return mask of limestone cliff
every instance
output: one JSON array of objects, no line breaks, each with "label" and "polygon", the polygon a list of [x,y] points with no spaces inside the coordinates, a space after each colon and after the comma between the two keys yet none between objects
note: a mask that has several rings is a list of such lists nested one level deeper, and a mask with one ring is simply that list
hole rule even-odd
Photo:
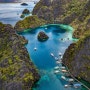
[{"label": "limestone cliff", "polygon": [[11,25],[5,25],[1,23],[0,24],[0,90],[31,90],[32,85],[39,79],[38,70],[37,72],[36,68],[30,59],[30,58],[26,49],[24,46],[24,44],[28,43],[26,39],[25,41],[25,38],[16,34],[15,31]]},{"label": "limestone cliff", "polygon": [[80,38],[84,33],[84,32],[88,30],[90,22],[89,23],[90,19],[90,0],[40,0],[40,2],[38,2],[33,11],[33,15],[37,15],[40,18],[42,18],[48,21],[48,23],[58,23],[69,24],[76,29],[75,30],[75,31],[73,36],[77,38]]},{"label": "limestone cliff", "polygon": [[[72,0],[40,0],[35,7],[33,11],[33,15],[36,15],[40,18],[42,18],[48,21],[48,23],[53,23],[53,21],[58,19],[61,14],[62,16],[65,12],[65,8],[64,10],[63,5],[65,5],[71,1]],[[60,22],[59,19],[58,21]]]},{"label": "limestone cliff", "polygon": [[86,36],[84,36],[76,43],[71,44],[66,51],[63,57],[63,61],[69,68],[72,74],[76,77],[81,78],[89,82],[90,82],[90,33],[89,35],[90,32],[88,32],[84,35]]}]

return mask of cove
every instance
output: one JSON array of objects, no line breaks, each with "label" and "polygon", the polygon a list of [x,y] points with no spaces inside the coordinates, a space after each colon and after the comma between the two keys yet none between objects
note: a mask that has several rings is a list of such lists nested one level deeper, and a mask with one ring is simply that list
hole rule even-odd
[{"label": "cove", "polygon": [[[23,32],[19,34],[23,36],[28,40],[28,44],[26,45],[25,45],[33,62],[39,70],[39,72],[41,76],[40,80],[39,80],[33,88],[33,90],[76,90],[75,88],[72,87],[66,88],[63,86],[68,83],[62,79],[61,80],[61,76],[64,74],[61,72],[60,73],[56,75],[54,72],[54,67],[58,65],[56,62],[55,58],[54,58],[49,54],[52,53],[53,53],[55,57],[56,57],[60,58],[59,53],[63,53],[61,54],[63,55],[65,51],[68,47],[70,44],[74,42],[74,39],[72,38],[73,28],[67,25],[62,25],[50,24],[52,25],[47,25],[41,26],[32,30],[28,31],[30,30]],[[37,36],[40,31],[44,31],[49,37],[49,39],[48,40],[44,42],[40,42],[37,40]],[[37,49],[37,51],[34,51],[34,47],[38,48]],[[82,90],[81,89],[80,87],[79,89],[76,89],[78,90]],[[60,65],[58,66],[62,66],[62,64],[58,64]],[[63,38],[65,40],[60,40]],[[68,37],[69,39],[69,40],[67,39]]]}]

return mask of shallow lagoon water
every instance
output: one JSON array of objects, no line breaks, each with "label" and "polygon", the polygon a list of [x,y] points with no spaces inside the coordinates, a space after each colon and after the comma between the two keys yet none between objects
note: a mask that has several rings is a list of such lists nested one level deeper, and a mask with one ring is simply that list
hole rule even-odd
[{"label": "shallow lagoon water", "polygon": [[[54,58],[50,55],[51,51],[55,56],[56,57],[60,58],[59,53],[59,52],[63,54],[64,54],[64,53],[66,49],[73,41],[72,35],[73,31],[73,29],[69,26],[63,25],[65,26],[61,25],[44,25],[46,26],[42,26],[35,29],[35,30],[22,33],[20,34],[23,35],[28,41],[28,45],[27,43],[26,47],[29,53],[32,60],[36,66],[39,70],[41,77],[41,78],[36,84],[33,88],[33,90],[82,90],[80,89],[76,89],[72,87],[68,88],[65,88],[64,85],[69,83],[67,83],[67,82],[61,79],[61,77],[63,74],[61,71],[58,75],[54,74],[54,67],[57,66],[55,58]],[[37,36],[40,31],[44,31],[49,37],[49,39],[48,40],[44,42],[40,42],[37,40]],[[37,49],[37,51],[34,51],[35,46]],[[65,30],[67,29],[64,27],[68,27],[69,29]],[[60,40],[63,38],[64,38],[64,41]],[[61,64],[58,66],[62,66]],[[68,37],[69,39],[69,40],[67,39]],[[62,29],[63,28],[65,29]]]}]

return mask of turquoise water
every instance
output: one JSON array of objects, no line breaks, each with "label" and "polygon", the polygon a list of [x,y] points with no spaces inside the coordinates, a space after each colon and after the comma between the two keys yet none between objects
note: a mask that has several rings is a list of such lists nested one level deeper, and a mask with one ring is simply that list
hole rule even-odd
[{"label": "turquoise water", "polygon": [[[74,87],[65,88],[64,85],[68,83],[60,78],[63,74],[61,71],[58,75],[54,74],[54,67],[58,65],[57,63],[56,65],[56,60],[50,55],[51,51],[55,56],[56,57],[60,58],[59,53],[60,51],[63,55],[66,49],[73,41],[72,36],[73,30],[74,29],[69,26],[68,25],[68,29],[65,29],[67,27],[64,25],[65,26],[61,25],[46,25],[44,26],[39,27],[34,30],[30,32],[29,31],[25,33],[25,32],[20,34],[23,35],[28,41],[28,45],[27,43],[26,47],[29,53],[32,60],[36,66],[39,70],[41,77],[41,78],[33,88],[33,90],[76,90],[76,89],[72,88]],[[43,31],[49,36],[49,40],[48,40],[45,42],[39,42],[37,39],[37,34],[41,31]],[[34,47],[38,48],[37,49],[37,51],[34,51]],[[61,38],[64,38],[64,41],[61,40]],[[77,89],[77,90],[81,90],[82,89]],[[62,66],[61,64],[58,66]],[[69,39],[69,40],[67,39],[68,37]],[[63,28],[64,27],[64,30]]]}]

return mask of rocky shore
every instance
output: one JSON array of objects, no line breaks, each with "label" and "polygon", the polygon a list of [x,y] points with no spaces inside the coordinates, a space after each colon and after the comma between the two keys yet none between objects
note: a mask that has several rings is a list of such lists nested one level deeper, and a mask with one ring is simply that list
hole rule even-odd
[{"label": "rocky shore", "polygon": [[29,42],[23,37],[18,35],[17,35],[15,31],[11,25],[7,25],[0,23],[0,90],[31,90],[31,89],[33,85],[40,77],[38,73],[38,71],[32,62],[26,49],[24,46],[24,45]]}]

